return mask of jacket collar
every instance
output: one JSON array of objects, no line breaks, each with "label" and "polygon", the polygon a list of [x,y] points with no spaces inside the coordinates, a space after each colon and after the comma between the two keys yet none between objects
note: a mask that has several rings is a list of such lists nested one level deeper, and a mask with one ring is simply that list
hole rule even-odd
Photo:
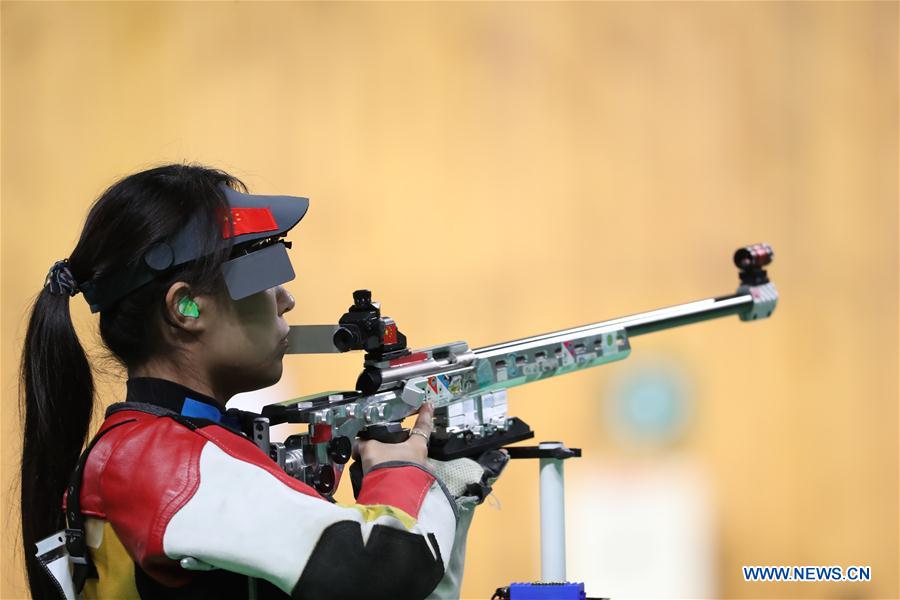
[{"label": "jacket collar", "polygon": [[225,413],[224,409],[215,398],[200,393],[186,386],[164,379],[152,377],[135,377],[127,380],[126,402],[138,402],[160,406],[187,417],[197,417],[219,422]]}]

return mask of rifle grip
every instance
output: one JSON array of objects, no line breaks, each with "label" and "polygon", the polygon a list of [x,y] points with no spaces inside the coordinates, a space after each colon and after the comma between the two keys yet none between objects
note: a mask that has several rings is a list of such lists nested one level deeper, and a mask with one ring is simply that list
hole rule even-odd
[{"label": "rifle grip", "polygon": [[[384,443],[402,443],[409,439],[409,430],[402,427],[401,423],[393,423],[371,425],[357,434],[360,440],[375,440]],[[361,488],[363,477],[362,465],[361,460],[356,460],[350,465],[349,472],[354,498],[358,498]]]},{"label": "rifle grip", "polygon": [[363,477],[362,465],[361,460],[355,460],[350,466],[349,473],[354,499],[358,498],[361,488]]}]

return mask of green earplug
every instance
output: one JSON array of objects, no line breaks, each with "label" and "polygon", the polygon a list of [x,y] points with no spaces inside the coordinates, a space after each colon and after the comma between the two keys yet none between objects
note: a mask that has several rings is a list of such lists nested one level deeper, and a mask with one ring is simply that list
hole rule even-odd
[{"label": "green earplug", "polygon": [[193,300],[186,296],[181,298],[178,304],[178,310],[182,315],[195,318],[199,316],[199,307]]}]

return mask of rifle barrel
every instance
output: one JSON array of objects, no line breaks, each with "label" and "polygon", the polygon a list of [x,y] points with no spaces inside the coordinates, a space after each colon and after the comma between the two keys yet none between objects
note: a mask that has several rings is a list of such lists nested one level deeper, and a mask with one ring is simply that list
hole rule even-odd
[{"label": "rifle barrel", "polygon": [[753,307],[753,297],[748,293],[717,297],[673,306],[586,325],[479,348],[473,351],[476,356],[502,355],[516,347],[558,337],[585,336],[597,331],[613,328],[624,328],[629,338],[635,336],[716,318],[743,313]]}]

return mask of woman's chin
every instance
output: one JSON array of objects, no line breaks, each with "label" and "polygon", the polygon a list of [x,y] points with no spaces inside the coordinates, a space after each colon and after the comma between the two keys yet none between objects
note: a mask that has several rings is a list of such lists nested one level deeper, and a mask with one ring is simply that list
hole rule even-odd
[{"label": "woman's chin", "polygon": [[268,363],[265,368],[258,368],[251,371],[244,371],[244,375],[234,378],[235,373],[231,373],[229,379],[240,383],[236,387],[241,388],[237,393],[243,393],[255,391],[275,385],[280,381],[283,375],[283,365],[280,358],[276,358]]},{"label": "woman's chin", "polygon": [[278,383],[281,379],[283,375],[284,370],[284,366],[282,360],[278,359],[273,367],[272,379],[270,385],[274,385]]}]

